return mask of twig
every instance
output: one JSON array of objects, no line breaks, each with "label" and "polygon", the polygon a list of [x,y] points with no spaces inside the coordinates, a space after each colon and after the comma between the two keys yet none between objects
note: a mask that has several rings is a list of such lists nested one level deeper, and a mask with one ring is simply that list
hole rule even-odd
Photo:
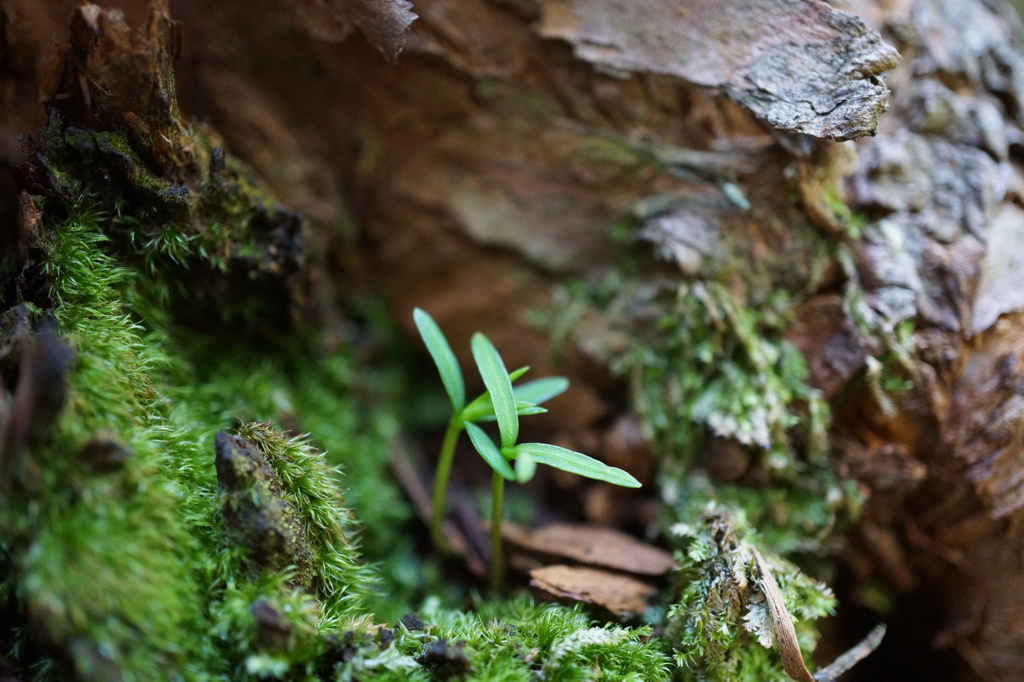
[{"label": "twig", "polygon": [[764,558],[756,548],[752,548],[761,583],[769,608],[776,642],[779,649],[783,667],[790,678],[799,682],[815,682],[807,668],[798,644],[792,619],[784,603],[781,592]]},{"label": "twig", "polygon": [[815,682],[833,682],[840,676],[874,651],[880,644],[886,632],[886,625],[883,623],[878,625],[862,640],[848,651],[836,658],[834,662],[814,675]]}]

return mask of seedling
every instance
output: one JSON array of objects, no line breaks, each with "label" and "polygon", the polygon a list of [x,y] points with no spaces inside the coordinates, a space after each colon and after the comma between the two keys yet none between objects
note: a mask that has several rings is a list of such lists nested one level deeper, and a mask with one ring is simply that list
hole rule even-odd
[{"label": "seedling", "polygon": [[[504,581],[501,535],[504,484],[506,480],[525,483],[533,477],[537,464],[545,464],[564,471],[626,487],[640,487],[640,483],[625,471],[612,467],[581,453],[545,443],[517,443],[519,432],[518,417],[546,412],[540,405],[565,391],[570,383],[563,377],[548,377],[513,386],[530,368],[524,367],[508,373],[497,349],[487,337],[478,332],[470,339],[473,357],[487,390],[467,405],[462,373],[456,358],[442,331],[428,313],[418,308],[412,314],[417,327],[438,370],[452,406],[452,413],[442,445],[434,483],[430,532],[433,543],[440,549],[447,547],[441,530],[444,514],[445,494],[459,434],[465,429],[475,449],[492,469],[492,502],[490,580],[492,591],[499,591]],[[495,443],[478,424],[487,421],[497,421],[500,444]]]}]

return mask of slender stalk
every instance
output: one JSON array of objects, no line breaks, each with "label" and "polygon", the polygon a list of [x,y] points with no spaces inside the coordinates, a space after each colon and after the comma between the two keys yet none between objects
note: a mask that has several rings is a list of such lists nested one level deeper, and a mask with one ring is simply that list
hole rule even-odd
[{"label": "slender stalk", "polygon": [[504,585],[504,562],[501,527],[503,516],[503,492],[505,479],[495,470],[492,474],[492,516],[490,528],[490,585],[492,593],[496,595],[500,593]]},{"label": "slender stalk", "polygon": [[448,552],[448,547],[442,531],[445,508],[445,502],[446,490],[453,462],[456,444],[463,425],[457,414],[452,416],[445,434],[436,470],[432,502],[432,515],[430,527],[430,535],[434,546],[443,552]]}]

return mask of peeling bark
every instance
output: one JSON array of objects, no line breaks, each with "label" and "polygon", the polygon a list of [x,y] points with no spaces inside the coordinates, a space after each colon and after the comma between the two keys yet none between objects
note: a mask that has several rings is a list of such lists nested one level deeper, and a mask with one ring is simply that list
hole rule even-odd
[{"label": "peeling bark", "polygon": [[610,1],[560,0],[544,4],[540,35],[571,41],[577,57],[612,71],[664,73],[707,87],[722,88],[730,97],[779,130],[801,133],[830,140],[847,140],[874,133],[889,93],[878,76],[899,64],[899,53],[856,17],[817,1],[744,0],[736,2],[691,2],[682,7],[673,2],[649,2],[624,5]]}]

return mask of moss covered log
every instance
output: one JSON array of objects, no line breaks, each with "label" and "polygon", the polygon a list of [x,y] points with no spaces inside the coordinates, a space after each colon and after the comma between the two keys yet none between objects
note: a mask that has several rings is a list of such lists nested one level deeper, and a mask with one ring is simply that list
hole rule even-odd
[{"label": "moss covered log", "polygon": [[[625,625],[575,607],[537,604],[522,594],[488,602],[474,598],[466,580],[443,582],[440,562],[417,542],[422,530],[388,471],[390,453],[411,381],[401,375],[403,342],[387,346],[389,315],[367,314],[374,326],[355,323],[354,308],[323,300],[326,268],[306,245],[323,237],[270,191],[207,125],[185,122],[178,111],[172,66],[179,30],[164,2],[152,2],[143,28],[131,30],[120,14],[89,5],[78,8],[45,126],[20,173],[18,240],[4,256],[0,367],[5,388],[0,453],[0,622],[0,662],[26,679],[549,680],[784,679],[766,609],[766,584],[778,582],[795,623],[800,657],[809,657],[818,636],[813,622],[833,608],[831,592],[779,556],[792,553],[819,562],[833,551],[840,522],[852,518],[859,496],[839,480],[826,453],[828,407],[808,381],[806,360],[785,337],[792,315],[820,273],[784,278],[784,259],[766,259],[768,271],[737,272],[735,259],[721,259],[723,271],[684,284],[646,252],[619,269],[630,281],[589,279],[575,293],[579,326],[531,330],[534,351],[560,336],[578,345],[596,316],[634,342],[599,357],[627,383],[643,441],[658,453],[661,513],[646,517],[676,551],[679,565],[643,616]],[[623,164],[641,178],[614,207],[635,207],[633,224],[617,226],[631,243],[673,211],[682,199],[651,193],[701,164],[713,164],[714,210],[740,226],[751,204],[734,177],[751,155],[689,155],[618,135],[592,136],[582,127],[553,128],[552,139],[585,147],[574,172],[613,187]],[[788,255],[833,254],[839,240],[820,237],[803,218],[786,230],[772,221],[778,241],[799,236]],[[516,94],[481,81],[478,95],[520,125],[552,117],[547,101],[525,118]],[[550,275],[568,266],[536,239],[529,257]],[[530,302],[537,303],[558,289],[529,275]],[[469,217],[482,219],[478,197],[465,195],[461,206]],[[467,281],[501,254],[468,262]],[[602,235],[596,255],[626,250]],[[584,433],[599,418],[595,407],[577,422]],[[380,168],[370,143],[363,170]],[[582,211],[611,225],[603,206]],[[707,188],[695,179],[691,199]]]}]

